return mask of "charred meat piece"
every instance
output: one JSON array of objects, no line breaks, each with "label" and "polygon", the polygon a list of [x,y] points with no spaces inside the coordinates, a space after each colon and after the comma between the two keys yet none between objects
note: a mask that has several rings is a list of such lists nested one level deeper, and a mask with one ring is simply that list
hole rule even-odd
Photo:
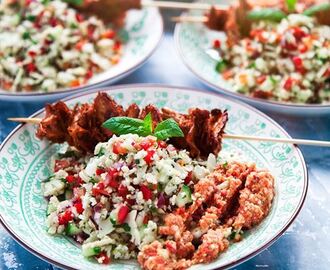
[{"label": "charred meat piece", "polygon": [[126,109],[125,114],[127,117],[135,118],[139,118],[140,113],[140,109],[137,104],[134,103],[130,105],[128,105],[130,106]]},{"label": "charred meat piece", "polygon": [[57,143],[62,143],[66,141],[70,144],[72,144],[72,141],[67,131],[68,128],[71,123],[73,118],[73,114],[71,110],[67,106],[64,102],[59,102],[53,105],[48,104],[45,108],[46,115],[45,116],[39,125],[36,136],[41,139],[46,138],[52,142]]},{"label": "charred meat piece", "polygon": [[222,112],[221,110],[215,109],[211,111],[196,108],[194,109],[190,109],[187,115],[178,113],[166,108],[162,108],[163,119],[172,118],[177,121],[185,136],[184,138],[174,138],[169,141],[176,146],[182,148],[187,149],[193,157],[199,156],[205,158],[211,153],[217,154],[221,149],[222,134],[223,135],[225,126],[228,120],[228,115],[226,111]]},{"label": "charred meat piece", "polygon": [[126,12],[131,9],[141,9],[141,0],[85,0],[83,6],[76,6],[77,9],[86,14],[92,16],[96,16],[103,20],[104,22],[113,24],[117,27],[122,27],[124,23]]},{"label": "charred meat piece", "polygon": [[93,152],[97,143],[106,141],[113,135],[111,131],[102,127],[102,124],[108,119],[113,117],[122,116],[134,117],[142,119],[149,113],[151,113],[154,128],[160,122],[165,119],[172,118],[177,121],[186,136],[182,138],[174,138],[170,142],[180,149],[186,149],[190,151],[192,156],[197,157],[205,158],[211,153],[217,154],[221,149],[221,140],[228,117],[227,113],[217,109],[211,111],[199,109],[191,109],[188,114],[181,114],[169,109],[164,109],[160,112],[152,103],[141,110],[136,104],[132,104],[125,110],[119,105],[109,96],[105,93],[100,92],[97,96],[92,104],[88,104],[76,105],[72,111],[62,102],[46,106],[46,116],[40,124],[37,133],[38,138],[42,139],[46,138],[52,142],[61,143],[65,141],[79,150],[83,152]]}]

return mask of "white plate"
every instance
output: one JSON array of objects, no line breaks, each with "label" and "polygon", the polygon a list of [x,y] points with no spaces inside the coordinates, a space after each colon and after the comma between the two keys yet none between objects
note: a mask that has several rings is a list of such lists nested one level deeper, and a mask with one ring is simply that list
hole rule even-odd
[{"label": "white plate", "polygon": [[[80,248],[67,238],[62,236],[55,237],[47,234],[45,221],[47,203],[43,197],[41,189],[40,180],[46,178],[50,173],[50,157],[58,149],[58,145],[51,145],[46,141],[40,141],[35,136],[36,126],[26,124],[18,127],[9,135],[0,148],[0,219],[3,225],[16,240],[26,248],[41,258],[66,269],[117,269],[139,269],[136,261],[126,261],[114,262],[107,266],[99,265],[83,258]],[[223,149],[227,151],[239,151],[251,161],[256,163],[259,168],[268,168],[275,178],[276,193],[270,213],[263,222],[248,232],[242,241],[232,245],[212,263],[193,266],[192,269],[201,270],[223,268],[236,265],[259,253],[277,239],[288,227],[298,214],[302,206],[306,195],[308,182],[306,165],[302,155],[298,148],[294,145],[259,142],[246,142],[238,140],[224,140]],[[152,103],[159,107],[166,106],[181,112],[186,112],[189,107],[228,109],[229,114],[229,121],[226,129],[228,133],[266,136],[286,137],[290,136],[274,121],[254,108],[239,102],[216,95],[194,90],[157,85],[132,85],[130,86],[114,87],[107,90],[119,103],[125,106],[133,102],[142,105]],[[85,93],[65,99],[68,105],[73,105],[78,102],[91,102],[96,95],[95,90],[91,93]],[[44,109],[32,115],[36,117],[43,117]]]},{"label": "white plate", "polygon": [[[215,70],[216,62],[207,52],[207,49],[211,47],[212,42],[216,37],[219,38],[219,32],[210,30],[201,23],[180,23],[176,25],[174,34],[176,46],[180,56],[187,67],[203,82],[218,92],[240,99],[262,110],[270,112],[275,112],[280,114],[295,115],[311,115],[330,114],[330,104],[323,105],[311,104],[302,105],[298,104],[293,104],[273,101],[269,101],[264,99],[250,97],[233,91],[231,85],[221,77],[221,75]],[[212,0],[205,0],[206,3],[227,3],[230,1]],[[203,11],[195,11],[188,15],[199,16],[203,16]]]},{"label": "white plate", "polygon": [[163,21],[158,9],[156,8],[145,8],[141,10],[130,10],[127,14],[124,30],[127,31],[129,38],[123,49],[123,54],[118,64],[112,67],[108,70],[94,76],[87,85],[73,88],[65,89],[55,92],[48,92],[12,93],[0,89],[0,100],[13,101],[35,102],[48,101],[54,101],[72,94],[89,90],[111,84],[128,75],[142,65],[151,55],[158,45],[163,35]]}]

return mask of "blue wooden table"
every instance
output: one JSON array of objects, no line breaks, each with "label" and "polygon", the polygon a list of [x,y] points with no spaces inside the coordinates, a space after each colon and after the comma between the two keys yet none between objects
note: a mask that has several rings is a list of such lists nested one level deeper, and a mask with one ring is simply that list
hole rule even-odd
[{"label": "blue wooden table", "polygon": [[[302,147],[309,171],[310,184],[306,202],[301,212],[296,220],[283,236],[274,244],[255,257],[235,268],[240,270],[249,269],[330,269],[330,161],[330,149],[313,147]],[[119,84],[144,83],[159,83],[210,90],[202,84],[184,67],[176,53],[172,36],[168,34],[163,40],[161,45],[156,52],[143,67],[118,83]],[[0,227],[0,269],[27,269],[32,270],[36,269],[43,270],[56,268],[33,255],[16,243],[4,229]],[[299,138],[326,140],[330,140],[330,116],[309,118],[284,117],[279,115],[269,115],[277,121],[293,136]],[[8,116],[27,116],[44,106],[39,103],[28,104],[0,102],[0,143],[16,125],[5,120]]]}]

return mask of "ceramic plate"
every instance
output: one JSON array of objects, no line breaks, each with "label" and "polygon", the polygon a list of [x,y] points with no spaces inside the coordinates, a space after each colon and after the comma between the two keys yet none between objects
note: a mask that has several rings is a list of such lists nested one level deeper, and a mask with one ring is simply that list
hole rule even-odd
[{"label": "ceramic plate", "polygon": [[[181,57],[188,68],[201,80],[215,90],[230,96],[243,100],[260,109],[268,111],[294,115],[309,115],[330,114],[330,104],[324,105],[299,105],[269,101],[262,99],[249,97],[247,96],[233,91],[231,85],[226,81],[222,77],[215,69],[216,63],[217,61],[207,53],[208,49],[212,47],[213,39],[224,37],[224,33],[210,30],[201,23],[182,23],[176,25],[175,32],[175,38],[176,46]],[[230,1],[212,0],[206,0],[202,2],[213,3],[227,3]],[[203,11],[194,11],[188,15],[201,16],[203,15]]]},{"label": "ceramic plate", "polygon": [[124,29],[128,36],[128,41],[124,47],[123,54],[119,63],[109,69],[109,70],[96,75],[90,80],[89,84],[79,87],[67,89],[63,89],[57,92],[52,92],[46,93],[42,92],[38,93],[34,92],[28,93],[8,93],[8,91],[0,90],[0,100],[19,101],[54,101],[74,93],[84,91],[111,84],[126,76],[135,70],[145,62],[156,48],[160,41],[163,33],[163,21],[158,9],[154,8],[146,8],[141,10],[132,10],[127,13],[126,23]]},{"label": "ceramic plate", "polygon": [[[43,259],[64,268],[75,269],[140,269],[135,261],[125,261],[115,262],[107,266],[98,265],[83,258],[79,247],[64,236],[51,236],[47,234],[45,222],[46,214],[46,202],[42,195],[40,179],[45,179],[50,173],[50,157],[55,153],[59,146],[38,140],[35,136],[36,126],[26,124],[16,128],[3,143],[0,150],[0,207],[1,221],[4,226],[15,239],[26,248]],[[191,268],[200,270],[221,268],[235,265],[255,255],[269,245],[281,235],[294,220],[301,208],[307,191],[307,171],[303,157],[298,148],[292,145],[258,142],[246,142],[239,140],[224,140],[223,149],[243,153],[249,161],[255,162],[259,168],[268,168],[275,177],[276,194],[271,211],[268,216],[259,226],[248,232],[243,241],[233,245],[215,261],[209,264],[195,266]],[[126,105],[133,102],[142,105],[152,103],[160,107],[166,106],[181,112],[185,112],[191,107],[228,109],[229,113],[229,120],[226,131],[230,133],[279,137],[290,137],[287,133],[275,122],[260,112],[242,103],[215,95],[193,90],[156,85],[135,85],[110,88],[106,91],[121,104]],[[78,102],[91,102],[96,95],[95,91],[66,99],[67,104],[72,106]],[[36,117],[42,117],[44,113],[43,109],[32,116]]]}]

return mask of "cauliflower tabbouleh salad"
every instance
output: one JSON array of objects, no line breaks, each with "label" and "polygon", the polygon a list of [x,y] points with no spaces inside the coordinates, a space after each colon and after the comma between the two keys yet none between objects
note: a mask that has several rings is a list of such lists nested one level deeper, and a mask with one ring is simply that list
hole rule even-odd
[{"label": "cauliflower tabbouleh salad", "polygon": [[217,65],[216,70],[222,74],[223,78],[233,85],[234,91],[255,97],[277,101],[297,103],[324,103],[330,101],[330,26],[317,23],[315,18],[306,16],[302,14],[291,14],[279,22],[261,21],[253,24],[249,36],[240,40],[234,44],[230,45],[217,39],[212,46],[220,52],[222,59]]},{"label": "cauliflower tabbouleh salad", "polygon": [[61,0],[29,0],[21,1],[15,0],[0,4],[0,88],[13,92],[39,91],[50,92],[63,88],[76,87],[87,83],[94,74],[107,70],[118,62],[121,54],[122,44],[114,30],[105,26],[103,22],[95,17],[86,18],[80,13]]},{"label": "cauliflower tabbouleh salad", "polygon": [[239,241],[243,236],[243,230],[249,229],[261,222],[269,212],[274,194],[274,179],[269,172],[256,169],[255,165],[217,158],[212,154],[205,160],[192,159],[187,150],[179,150],[165,140],[158,140],[153,136],[142,137],[134,133],[119,136],[113,135],[108,142],[97,144],[94,155],[87,157],[69,148],[62,153],[58,153],[54,159],[54,174],[44,182],[44,195],[49,201],[47,213],[47,225],[49,234],[64,234],[73,238],[82,245],[82,252],[85,257],[96,259],[97,263],[108,264],[114,259],[137,259],[143,269],[185,269],[193,264],[210,262],[215,259],[233,243]]}]

